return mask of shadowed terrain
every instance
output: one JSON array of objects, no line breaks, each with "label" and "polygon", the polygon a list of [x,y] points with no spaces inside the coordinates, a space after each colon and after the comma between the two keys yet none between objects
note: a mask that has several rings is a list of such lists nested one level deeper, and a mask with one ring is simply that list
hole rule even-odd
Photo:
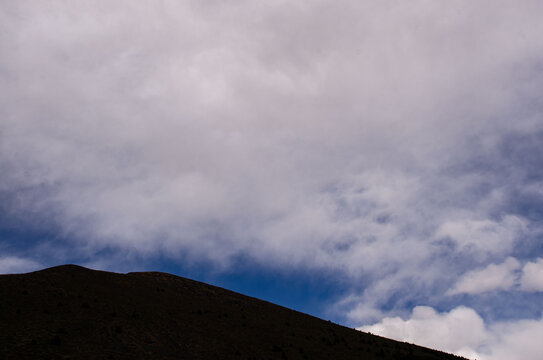
[{"label": "shadowed terrain", "polygon": [[0,275],[0,359],[385,359],[408,360],[461,359],[453,355],[364,333],[273,304],[203,283],[164,273],[148,272],[121,274],[92,270],[73,265],[64,265],[26,274]]}]

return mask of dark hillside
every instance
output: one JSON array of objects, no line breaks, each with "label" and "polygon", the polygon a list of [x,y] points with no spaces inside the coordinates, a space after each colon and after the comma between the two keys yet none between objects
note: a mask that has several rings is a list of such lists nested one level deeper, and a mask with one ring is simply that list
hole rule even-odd
[{"label": "dark hillside", "polygon": [[26,274],[0,275],[0,359],[359,359],[385,359],[408,360],[461,359],[452,355],[367,334],[263,301],[199,282],[163,273],[153,272],[121,274],[92,270],[72,265],[66,265]]}]

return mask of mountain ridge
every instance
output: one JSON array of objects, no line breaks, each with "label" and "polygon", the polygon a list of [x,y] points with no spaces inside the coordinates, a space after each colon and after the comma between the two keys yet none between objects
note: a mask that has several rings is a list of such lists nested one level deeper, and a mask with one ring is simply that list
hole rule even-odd
[{"label": "mountain ridge", "polygon": [[24,274],[0,275],[0,323],[6,324],[0,328],[0,359],[11,359],[194,359],[391,359],[410,360],[463,359],[454,355],[365,333],[269,302],[197,281],[171,274],[156,271],[119,273],[88,269],[78,265],[66,264]]}]

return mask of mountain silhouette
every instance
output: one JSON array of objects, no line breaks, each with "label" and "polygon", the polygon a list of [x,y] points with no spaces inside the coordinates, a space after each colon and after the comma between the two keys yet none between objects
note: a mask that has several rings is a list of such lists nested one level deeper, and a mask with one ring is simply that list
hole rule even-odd
[{"label": "mountain silhouette", "polygon": [[361,332],[267,302],[203,283],[161,272],[143,272],[123,274],[93,270],[74,265],[64,265],[25,274],[0,275],[0,359],[255,359],[352,359],[363,360],[384,359],[407,360],[462,359],[450,354]]}]

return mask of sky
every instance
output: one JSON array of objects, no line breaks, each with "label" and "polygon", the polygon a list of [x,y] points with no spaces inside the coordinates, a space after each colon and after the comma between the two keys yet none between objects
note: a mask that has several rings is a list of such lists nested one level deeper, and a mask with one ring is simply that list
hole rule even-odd
[{"label": "sky", "polygon": [[66,263],[119,272],[150,270],[164,271],[221,286],[366,331],[479,359],[539,359],[543,349],[543,97],[543,2],[528,0],[456,1],[232,0],[136,1],[0,0],[0,273],[26,272]]}]

